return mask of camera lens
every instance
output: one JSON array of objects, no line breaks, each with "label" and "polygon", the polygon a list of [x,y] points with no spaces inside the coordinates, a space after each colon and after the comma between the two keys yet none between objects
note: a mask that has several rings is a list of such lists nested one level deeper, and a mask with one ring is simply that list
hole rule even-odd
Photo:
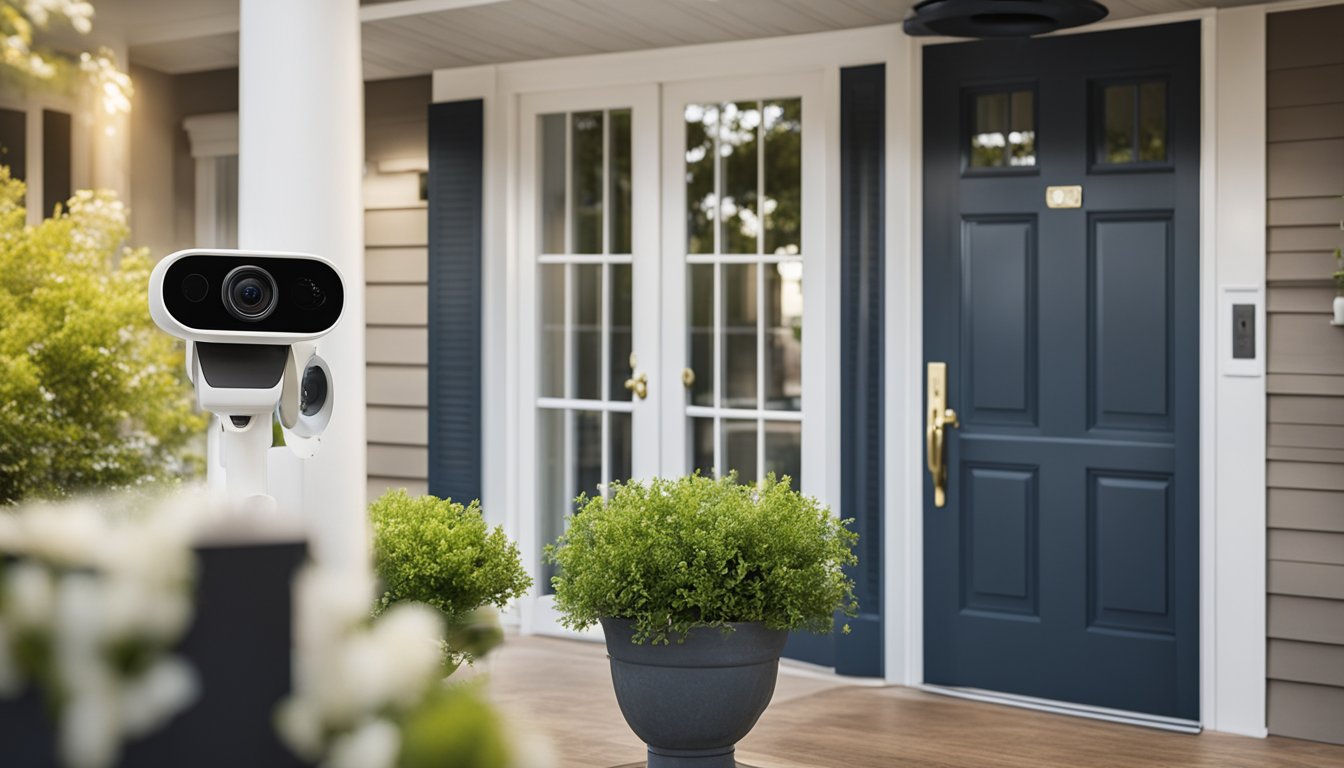
[{"label": "camera lens", "polygon": [[225,278],[223,286],[223,300],[226,308],[235,318],[247,322],[257,322],[271,314],[277,303],[278,293],[275,281],[269,272],[259,267],[248,265],[232,269]]}]

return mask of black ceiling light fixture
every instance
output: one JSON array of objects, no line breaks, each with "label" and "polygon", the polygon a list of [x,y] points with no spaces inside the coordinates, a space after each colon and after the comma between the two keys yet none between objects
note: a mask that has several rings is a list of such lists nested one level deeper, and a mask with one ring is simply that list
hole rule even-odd
[{"label": "black ceiling light fixture", "polygon": [[914,6],[911,13],[904,21],[904,31],[911,36],[943,36],[977,38],[1009,38],[1026,37],[1097,22],[1110,13],[1105,6],[1093,0],[924,0]]}]

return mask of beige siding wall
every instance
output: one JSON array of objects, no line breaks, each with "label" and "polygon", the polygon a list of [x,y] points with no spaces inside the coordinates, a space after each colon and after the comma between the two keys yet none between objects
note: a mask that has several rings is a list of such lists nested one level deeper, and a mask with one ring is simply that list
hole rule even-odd
[{"label": "beige siding wall", "polygon": [[427,113],[431,92],[429,77],[370,82],[365,84],[366,140],[366,172],[364,180],[366,264],[368,491],[371,500],[390,488],[404,487],[413,493],[426,493],[428,456],[427,367],[427,217],[425,203],[419,199],[419,176],[416,170],[391,171],[388,165],[399,168],[424,164],[427,157]]},{"label": "beige siding wall", "polygon": [[1268,16],[1268,223],[1267,242],[1268,380],[1268,712],[1270,733],[1344,743],[1344,328],[1330,327],[1332,254],[1344,241],[1339,224],[1344,215],[1344,26],[1344,5]]}]

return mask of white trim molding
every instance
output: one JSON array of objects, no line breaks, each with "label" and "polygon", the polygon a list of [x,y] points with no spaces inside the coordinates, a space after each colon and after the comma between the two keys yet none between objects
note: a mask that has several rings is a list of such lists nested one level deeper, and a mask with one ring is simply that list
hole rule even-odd
[{"label": "white trim molding", "polygon": [[[1266,219],[1266,10],[1261,6],[1222,10],[1205,21],[1205,114],[1201,310],[1201,461],[1203,476],[1201,491],[1202,718],[1207,728],[1259,737],[1266,736],[1266,404],[1264,371],[1230,359],[1231,322],[1224,323],[1220,307],[1226,289],[1248,287],[1264,296]],[[1257,328],[1264,328],[1264,301],[1257,301]],[[1257,356],[1264,360],[1263,336],[1257,340]]]}]

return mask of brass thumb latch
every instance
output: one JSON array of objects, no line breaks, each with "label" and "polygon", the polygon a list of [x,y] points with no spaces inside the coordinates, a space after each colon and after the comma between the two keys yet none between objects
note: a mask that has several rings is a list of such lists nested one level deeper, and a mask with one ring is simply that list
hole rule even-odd
[{"label": "brass thumb latch", "polygon": [[938,509],[946,505],[946,488],[947,478],[945,429],[959,427],[958,417],[953,409],[946,407],[947,364],[942,362],[929,362],[927,366],[927,392],[926,437],[927,466],[932,477],[934,492],[934,504]]}]

